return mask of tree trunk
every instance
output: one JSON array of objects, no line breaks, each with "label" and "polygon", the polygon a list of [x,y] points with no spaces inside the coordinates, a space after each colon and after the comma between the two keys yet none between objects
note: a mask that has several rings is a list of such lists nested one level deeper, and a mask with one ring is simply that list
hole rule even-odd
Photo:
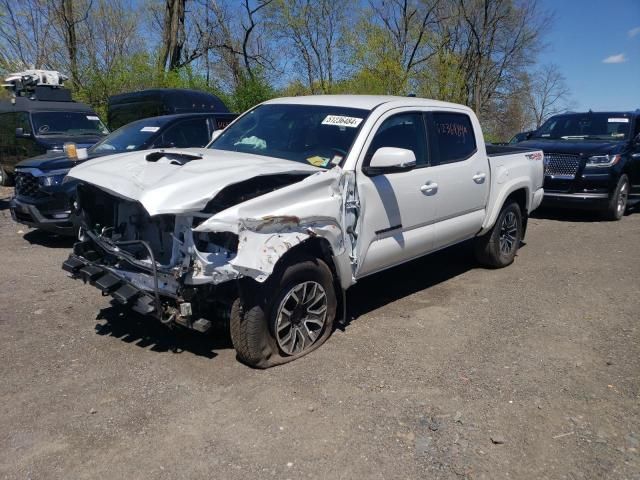
[{"label": "tree trunk", "polygon": [[62,15],[64,23],[63,27],[67,52],[68,53],[71,82],[76,88],[78,85],[78,61],[77,57],[78,47],[76,29],[76,21],[74,15],[74,9],[73,0],[62,0]]},{"label": "tree trunk", "polygon": [[180,65],[181,57],[185,39],[185,6],[186,0],[166,0],[166,5],[161,46],[158,65],[160,70],[165,70],[170,71],[176,69]]}]

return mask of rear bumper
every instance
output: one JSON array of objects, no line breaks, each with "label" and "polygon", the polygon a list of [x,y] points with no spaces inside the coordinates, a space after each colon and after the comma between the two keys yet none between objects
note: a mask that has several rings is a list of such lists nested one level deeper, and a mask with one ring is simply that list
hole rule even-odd
[{"label": "rear bumper", "polygon": [[609,200],[609,195],[606,193],[558,193],[545,191],[542,206],[547,207],[581,208],[593,210],[594,209],[603,209],[607,207]]},{"label": "rear bumper", "polygon": [[[59,234],[73,236],[74,234],[74,227],[71,221],[71,212],[68,210],[57,210],[44,213],[40,211],[37,205],[23,201],[15,197],[10,202],[10,210],[13,220],[17,222],[33,228],[37,228]],[[51,218],[55,216],[65,217],[63,218]]]}]

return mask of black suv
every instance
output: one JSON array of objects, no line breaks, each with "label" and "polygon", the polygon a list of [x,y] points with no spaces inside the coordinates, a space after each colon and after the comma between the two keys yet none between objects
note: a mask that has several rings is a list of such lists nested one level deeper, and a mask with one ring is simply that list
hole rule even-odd
[{"label": "black suv", "polygon": [[623,215],[627,206],[640,201],[640,109],[633,112],[601,112],[567,113],[551,117],[525,141],[517,146],[544,150],[545,177],[543,206],[586,208],[602,212],[609,220],[619,220]]},{"label": "black suv", "polygon": [[[15,195],[10,204],[11,215],[15,221],[33,227],[60,234],[73,235],[75,231],[71,214],[77,182],[73,180],[62,182],[71,168],[83,161],[73,160],[61,152],[51,152],[22,162],[16,168],[16,182]],[[87,150],[87,160],[108,155],[152,148],[169,148],[204,147],[211,139],[213,131],[229,123],[238,115],[227,113],[196,113],[169,115],[143,119],[123,126]]]}]

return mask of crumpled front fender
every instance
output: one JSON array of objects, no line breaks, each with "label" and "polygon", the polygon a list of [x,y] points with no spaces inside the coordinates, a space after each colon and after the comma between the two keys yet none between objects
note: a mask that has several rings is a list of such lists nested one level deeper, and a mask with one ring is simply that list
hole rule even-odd
[{"label": "crumpled front fender", "polygon": [[347,177],[341,169],[337,167],[329,171],[309,177],[300,182],[243,203],[218,213],[194,228],[194,232],[230,232],[238,235],[238,253],[227,263],[241,276],[250,277],[262,283],[270,276],[278,262],[288,251],[313,237],[319,237],[328,241],[341,282],[345,289],[352,273],[344,271],[349,265],[350,250],[345,239],[344,216],[344,193]]}]

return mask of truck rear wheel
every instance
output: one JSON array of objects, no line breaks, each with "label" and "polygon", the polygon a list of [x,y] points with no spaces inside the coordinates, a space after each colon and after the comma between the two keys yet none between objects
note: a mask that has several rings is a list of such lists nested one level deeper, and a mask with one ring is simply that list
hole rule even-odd
[{"label": "truck rear wheel", "polygon": [[626,174],[622,174],[616,187],[609,201],[605,215],[608,220],[616,221],[622,218],[626,210],[630,185],[629,180]]},{"label": "truck rear wheel", "polygon": [[504,205],[492,229],[484,235],[476,239],[475,251],[477,259],[482,265],[493,268],[501,268],[509,265],[513,262],[523,236],[523,225],[521,209],[515,201]]},{"label": "truck rear wheel", "polygon": [[337,303],[331,270],[321,259],[307,258],[285,267],[280,274],[276,274],[263,285],[255,285],[251,288],[241,290],[240,297],[232,306],[230,324],[231,338],[238,357],[242,362],[257,368],[267,368],[294,360],[318,348],[331,334],[336,313]]}]

